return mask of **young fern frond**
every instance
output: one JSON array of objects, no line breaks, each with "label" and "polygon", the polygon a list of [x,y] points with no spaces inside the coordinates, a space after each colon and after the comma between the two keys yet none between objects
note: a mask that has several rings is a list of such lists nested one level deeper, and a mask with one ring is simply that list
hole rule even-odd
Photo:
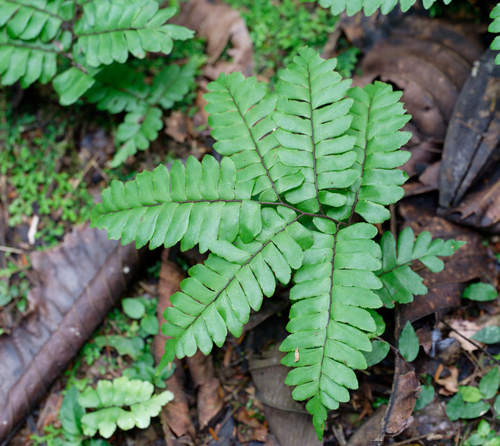
[{"label": "young fern frond", "polygon": [[[169,337],[160,369],[176,357],[191,356],[199,349],[207,355],[214,344],[221,345],[229,332],[238,337],[252,310],[260,309],[263,296],[272,296],[277,279],[284,284],[295,281],[289,295],[293,303],[287,328],[291,334],[280,347],[287,353],[282,363],[293,368],[285,382],[295,386],[292,395],[297,400],[310,399],[306,406],[321,439],[328,411],[349,400],[349,390],[359,386],[353,370],[367,368],[362,352],[371,350],[370,336],[377,328],[370,312],[386,303],[391,304],[390,276],[399,274],[399,269],[385,269],[390,263],[382,254],[379,244],[372,240],[378,232],[374,224],[387,220],[391,214],[384,207],[402,198],[406,174],[398,169],[411,155],[399,149],[409,140],[409,134],[398,131],[409,119],[399,101],[401,93],[382,83],[352,89],[333,72],[335,61],[324,61],[313,50],[302,48],[292,65],[282,72],[276,95],[268,94],[265,85],[239,74],[223,75],[209,86],[207,109],[216,148],[223,156],[220,165],[207,154],[201,164],[191,156],[184,165],[176,160],[169,173],[162,165],[151,174],[144,172],[125,185],[115,181],[103,194],[103,203],[95,207],[92,225],[108,230],[110,238],[122,238],[122,243],[136,242],[139,247],[150,241],[150,247],[171,246],[180,240],[182,251],[199,244],[200,252],[211,251],[207,261],[190,269],[188,278],[181,283],[181,292],[171,297],[173,307],[166,310],[163,331]],[[415,253],[432,268],[438,268],[436,255],[450,255],[450,244],[425,246],[417,238]],[[367,222],[352,223],[354,213]],[[403,232],[405,246],[410,242],[408,232]],[[384,236],[384,251],[391,245]],[[403,254],[400,262],[412,260]]]},{"label": "young fern frond", "polygon": [[427,287],[422,283],[423,279],[410,268],[411,262],[417,260],[421,262],[432,272],[438,273],[444,269],[444,262],[436,256],[444,257],[453,255],[466,242],[451,240],[445,242],[441,239],[432,240],[431,234],[427,231],[421,232],[415,240],[414,234],[411,228],[407,227],[399,234],[397,246],[393,235],[389,232],[384,233],[381,239],[380,244],[382,251],[382,268],[377,273],[385,287],[376,291],[387,308],[392,308],[395,301],[401,304],[413,302],[413,295],[423,295],[427,293]]}]

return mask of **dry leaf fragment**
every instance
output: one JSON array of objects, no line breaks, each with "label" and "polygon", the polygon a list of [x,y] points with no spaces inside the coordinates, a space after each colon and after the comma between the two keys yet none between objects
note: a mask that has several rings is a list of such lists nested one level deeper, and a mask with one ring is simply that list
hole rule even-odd
[{"label": "dry leaf fragment", "polygon": [[444,386],[444,389],[440,389],[439,393],[442,394],[441,390],[445,390],[447,395],[454,394],[458,392],[458,378],[459,372],[456,366],[452,366],[448,367],[450,374],[447,378],[440,378],[439,376],[442,370],[442,367],[438,368],[435,378],[435,382],[440,385]]},{"label": "dry leaf fragment", "polygon": [[458,341],[464,350],[470,352],[477,350],[477,346],[473,344],[465,339],[463,338],[470,338],[482,328],[474,321],[467,320],[456,319],[448,322],[448,324],[455,330],[463,336],[461,336],[454,332],[450,332],[449,337],[455,337]]},{"label": "dry leaf fragment", "polygon": [[299,351],[298,346],[295,352],[295,355],[294,362],[298,362],[300,358]]}]

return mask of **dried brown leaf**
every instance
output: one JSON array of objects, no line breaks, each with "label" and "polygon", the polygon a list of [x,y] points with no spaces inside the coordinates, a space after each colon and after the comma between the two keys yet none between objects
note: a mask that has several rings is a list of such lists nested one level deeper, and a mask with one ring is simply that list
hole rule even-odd
[{"label": "dried brown leaf", "polygon": [[107,240],[106,232],[90,228],[83,224],[66,236],[63,243],[57,247],[43,252],[36,252],[31,255],[33,267],[41,282],[30,293],[30,299],[37,304],[34,312],[12,331],[11,336],[0,338],[0,363],[2,367],[2,378],[0,382],[0,442],[4,440],[16,424],[34,408],[39,400],[48,390],[51,384],[60,374],[110,309],[116,302],[139,266],[139,254],[133,245],[122,246],[116,241]]},{"label": "dried brown leaf", "polygon": [[[421,389],[418,379],[414,371],[411,371],[404,374],[398,373],[398,367],[396,367],[395,379],[390,400],[386,412],[382,421],[378,437],[372,441],[372,446],[377,446],[382,445],[385,436],[397,436],[411,425],[413,421],[412,413]],[[397,361],[402,362],[401,358],[397,357]]]},{"label": "dried brown leaf", "polygon": [[[253,46],[246,24],[239,13],[226,4],[213,2],[208,0],[193,0],[182,4],[179,15],[175,18],[174,23],[184,26],[195,31],[198,35],[207,39],[207,47],[206,52],[210,56],[203,73],[210,79],[215,80],[221,72],[228,73],[240,71],[246,76],[251,76],[254,64],[253,57]],[[232,48],[227,50],[227,54],[232,57],[232,61],[217,61],[230,40]]]}]

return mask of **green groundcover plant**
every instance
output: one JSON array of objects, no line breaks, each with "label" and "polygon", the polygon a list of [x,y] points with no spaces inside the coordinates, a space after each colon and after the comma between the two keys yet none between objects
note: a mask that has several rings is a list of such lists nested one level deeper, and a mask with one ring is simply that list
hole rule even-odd
[{"label": "green groundcover plant", "polygon": [[183,27],[166,23],[176,12],[175,8],[160,8],[157,0],[0,0],[0,81],[2,85],[11,85],[18,81],[23,89],[38,81],[43,84],[51,82],[59,97],[61,105],[72,105],[83,95],[99,109],[114,113],[126,112],[124,122],[119,126],[116,136],[116,142],[119,148],[112,164],[115,168],[131,155],[148,148],[151,141],[155,140],[162,125],[162,109],[170,109],[188,93],[194,78],[194,65],[190,62],[182,68],[174,64],[168,65],[156,75],[150,85],[145,83],[143,74],[136,72],[126,65],[129,55],[142,59],[150,52],[170,54],[174,41],[192,38],[193,32]]},{"label": "green groundcover plant", "polygon": [[428,292],[420,276],[409,267],[417,259],[433,272],[441,271],[445,265],[437,256],[451,256],[464,242],[433,240],[427,231],[415,238],[410,228],[401,232],[397,244],[392,234],[384,234],[379,243],[373,239],[379,234],[376,225],[391,218],[387,206],[401,199],[407,175],[397,168],[409,159],[410,153],[399,149],[411,138],[409,133],[399,131],[410,118],[399,101],[403,93],[393,91],[391,86],[380,82],[362,88],[350,88],[351,81],[335,73],[336,59],[322,60],[316,52],[305,46],[281,74],[274,93],[253,77],[245,79],[241,73],[223,74],[207,87],[210,92],[205,95],[215,149],[223,156],[220,164],[209,154],[200,162],[191,156],[184,164],[176,160],[169,172],[163,165],[126,183],[115,181],[102,194],[102,201],[93,211],[92,226],[108,230],[108,236],[125,244],[135,241],[137,246],[169,247],[179,242],[182,251],[198,246],[201,253],[211,252],[206,261],[191,268],[179,291],[171,297],[172,307],[165,310],[162,331],[168,337],[160,370],[175,358],[194,355],[198,348],[205,354],[224,343],[228,332],[239,337],[252,309],[258,312],[264,296],[272,297],[277,280],[285,285],[292,282],[290,320],[287,328],[290,334],[279,349],[288,353],[282,363],[292,368],[285,382],[294,387],[293,398],[306,402],[320,439],[328,411],[349,400],[349,390],[359,387],[354,370],[368,367],[363,352],[372,351],[371,337],[377,335],[376,308],[411,302],[414,295]]}]

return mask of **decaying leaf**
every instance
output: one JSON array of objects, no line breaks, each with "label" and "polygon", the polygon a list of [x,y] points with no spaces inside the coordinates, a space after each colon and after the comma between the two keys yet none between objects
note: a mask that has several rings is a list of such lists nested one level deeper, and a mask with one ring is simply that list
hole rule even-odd
[{"label": "decaying leaf", "polygon": [[292,389],[283,383],[290,369],[281,364],[281,360],[284,354],[278,351],[278,344],[275,349],[263,353],[261,358],[253,357],[250,361],[250,371],[258,392],[257,396],[264,405],[264,411],[271,431],[276,437],[280,445],[291,446],[318,446],[322,444],[318,439],[312,424],[310,416],[302,405],[292,399],[291,394]]},{"label": "decaying leaf", "polygon": [[211,356],[205,356],[200,350],[195,355],[186,359],[194,385],[198,388],[197,399],[197,408],[199,423],[201,429],[205,428],[212,419],[219,413],[223,406],[223,402],[219,393],[220,382],[215,376],[213,362]]},{"label": "decaying leaf", "polygon": [[139,254],[133,245],[122,246],[116,241],[108,241],[105,231],[89,229],[88,225],[82,225],[73,230],[58,247],[42,252],[34,252],[31,256],[33,267],[41,283],[30,292],[30,299],[37,304],[34,312],[12,331],[11,335],[0,338],[0,361],[2,372],[0,383],[0,442],[4,440],[16,424],[34,408],[39,400],[48,390],[51,384],[66,367],[69,362],[118,299],[139,266]]},{"label": "decaying leaf", "polygon": [[409,371],[403,374],[399,372],[405,367],[402,363],[404,361],[398,356],[396,359],[396,367],[394,381],[390,400],[385,414],[380,426],[380,430],[376,439],[371,442],[372,446],[382,446],[385,436],[397,436],[411,425],[413,421],[412,413],[416,403],[420,390],[420,385],[417,377],[414,371]]},{"label": "decaying leaf", "polygon": [[[187,397],[184,391],[184,370],[179,360],[174,361],[176,368],[175,372],[166,382],[168,390],[174,393],[174,398],[170,403],[163,407],[160,416],[162,420],[177,437],[181,437],[187,434],[194,438],[196,434],[196,431],[190,417]],[[180,290],[180,282],[184,279],[185,275],[183,271],[174,263],[168,260],[169,250],[164,250],[162,254],[162,264],[160,272],[159,295],[159,299],[157,307],[157,315],[160,325],[164,322],[163,315],[164,310],[171,305],[170,300],[170,296]],[[154,354],[156,363],[159,363],[164,352],[164,346],[167,339],[161,332],[155,336],[154,343]],[[169,432],[165,432],[168,440],[174,441],[168,437]]]},{"label": "decaying leaf", "polygon": [[[179,15],[175,18],[174,23],[184,26],[195,31],[199,36],[207,39],[207,46],[206,51],[209,57],[207,64],[204,69],[204,75],[210,79],[215,80],[221,72],[228,73],[240,71],[246,76],[251,75],[254,66],[253,55],[253,45],[246,24],[238,12],[226,4],[213,2],[208,0],[193,0],[182,4]],[[231,48],[227,50],[227,54],[232,57],[232,61],[222,61],[218,60],[230,40]]]},{"label": "decaying leaf", "polygon": [[381,422],[383,418],[387,407],[384,405],[382,405],[367,419],[349,439],[346,446],[366,446],[369,439],[374,438],[378,435],[380,427]]}]

